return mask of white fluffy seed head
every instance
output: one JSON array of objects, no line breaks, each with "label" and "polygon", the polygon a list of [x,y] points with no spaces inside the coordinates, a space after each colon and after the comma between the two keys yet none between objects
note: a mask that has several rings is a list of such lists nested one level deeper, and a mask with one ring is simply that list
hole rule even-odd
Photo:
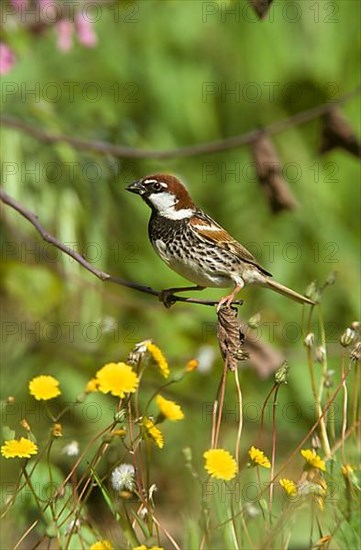
[{"label": "white fluffy seed head", "polygon": [[116,468],[112,471],[111,478],[111,483],[113,488],[117,491],[126,490],[133,491],[135,487],[135,480],[134,478],[135,470],[132,464],[122,464]]}]

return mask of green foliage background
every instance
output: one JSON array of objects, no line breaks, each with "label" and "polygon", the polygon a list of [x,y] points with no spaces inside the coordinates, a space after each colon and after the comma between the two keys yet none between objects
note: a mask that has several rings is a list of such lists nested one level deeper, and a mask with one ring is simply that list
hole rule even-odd
[{"label": "green foliage background", "polygon": [[[67,55],[57,50],[53,28],[38,37],[20,27],[6,31],[6,37],[17,52],[18,64],[2,81],[3,98],[2,111],[50,132],[148,149],[169,149],[240,134],[341,96],[359,86],[360,4],[352,0],[298,2],[298,21],[287,1],[276,2],[271,17],[261,22],[239,1],[240,17],[225,14],[225,2],[144,0],[103,6],[95,26],[99,45],[91,50],[76,43]],[[248,146],[217,154],[166,160],[130,160],[77,151],[64,143],[49,145],[6,127],[2,129],[2,183],[7,192],[37,214],[49,232],[97,260],[95,265],[107,272],[160,289],[185,284],[182,279],[168,270],[155,255],[147,239],[148,207],[124,190],[128,183],[150,172],[173,172],[183,177],[196,202],[245,244],[258,248],[261,263],[286,284],[302,292],[313,279],[322,283],[333,270],[338,270],[337,283],[324,294],[323,312],[328,336],[331,367],[338,368],[339,334],[357,317],[359,304],[359,161],[340,149],[319,157],[320,123],[319,119],[280,133],[273,139],[283,163],[297,163],[298,176],[289,168],[289,185],[298,202],[297,210],[273,216],[252,169],[243,170],[252,160]],[[9,209],[4,209],[2,283],[3,356],[2,375],[2,397],[11,395],[31,408],[26,385],[34,375],[46,373],[60,378],[65,402],[74,400],[97,369],[108,361],[124,360],[135,343],[150,337],[162,348],[174,370],[181,367],[205,345],[214,347],[217,358],[210,373],[197,372],[169,392],[184,408],[187,420],[165,432],[167,443],[164,451],[156,452],[154,480],[159,488],[158,502],[171,525],[177,509],[182,509],[185,523],[198,500],[189,495],[193,483],[183,465],[182,448],[191,444],[196,465],[201,468],[201,453],[210,443],[210,417],[202,414],[215,395],[222,369],[214,335],[208,334],[216,312],[210,307],[176,305],[169,311],[151,297],[114,285],[101,283],[75,263],[42,242],[31,225]],[[302,323],[302,308],[273,293],[257,289],[244,290],[243,319],[262,312],[262,339],[284,352],[291,366],[289,383],[280,401],[296,403],[303,413],[297,423],[280,418],[280,453],[288,454],[312,422],[312,402],[301,333],[287,332],[290,323]],[[246,366],[241,375],[245,401],[261,407],[272,381],[262,380]],[[75,438],[84,444],[95,426],[76,409],[66,422],[64,442]],[[47,430],[47,420],[16,407],[4,420],[17,429],[17,421],[26,416],[41,440],[41,429]],[[358,135],[360,130],[360,113],[357,97],[341,108]],[[242,445],[245,452],[256,436],[258,423],[246,418]],[[94,396],[103,413],[95,428],[107,423],[110,399]],[[224,446],[234,441],[232,414],[225,419]],[[296,243],[301,254],[297,261],[289,261],[293,251],[287,243]],[[230,411],[236,406],[232,387],[227,394]],[[16,466],[7,464],[6,477],[16,476]],[[201,296],[220,297],[223,291],[208,290]],[[267,254],[269,242],[276,243],[274,259]],[[48,83],[55,83],[60,94],[56,101]],[[10,176],[6,163],[15,163],[16,173]],[[206,82],[218,92],[205,96]],[[24,88],[41,90],[36,96],[24,93]],[[218,10],[214,15],[206,15],[207,4]],[[296,530],[295,540],[303,541],[302,529]],[[5,93],[9,84],[18,88],[16,93]],[[68,94],[69,83],[74,83],[74,99]],[[221,93],[238,87],[239,95]],[[274,99],[269,96],[269,83],[274,84]],[[296,91],[296,100],[291,102],[288,93]],[[270,331],[268,323],[274,323],[274,337]],[[66,459],[59,457],[59,469]]]}]

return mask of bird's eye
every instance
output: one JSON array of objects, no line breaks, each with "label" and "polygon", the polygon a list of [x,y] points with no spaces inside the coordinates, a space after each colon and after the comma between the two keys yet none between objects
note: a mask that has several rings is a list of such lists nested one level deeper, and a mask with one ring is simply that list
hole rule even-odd
[{"label": "bird's eye", "polygon": [[156,191],[160,191],[162,189],[162,185],[158,182],[154,182],[152,185],[152,190],[158,192]]}]

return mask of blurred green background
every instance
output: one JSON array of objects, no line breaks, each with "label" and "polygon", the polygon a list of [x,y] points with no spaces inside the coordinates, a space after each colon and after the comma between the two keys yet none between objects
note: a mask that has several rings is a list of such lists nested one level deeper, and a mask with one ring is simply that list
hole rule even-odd
[{"label": "blurred green background", "polygon": [[[88,140],[97,140],[144,149],[168,149],[224,138],[263,126],[342,96],[359,85],[360,3],[353,0],[276,2],[269,17],[260,22],[245,2],[149,1],[100,3],[94,27],[99,42],[91,49],[76,42],[68,53],[58,49],[53,25],[40,34],[20,25],[4,25],[5,39],[16,53],[17,63],[2,80],[2,114],[13,115],[36,128]],[[36,214],[49,232],[73,246],[106,272],[159,289],[185,284],[153,252],[147,238],[148,207],[123,189],[133,180],[153,172],[174,172],[186,182],[195,202],[251,249],[278,280],[302,293],[312,280],[323,283],[333,270],[338,272],[337,282],[324,293],[323,308],[331,365],[338,369],[339,335],[358,316],[359,300],[360,169],[358,159],[339,148],[319,157],[321,123],[319,119],[277,134],[273,139],[298,209],[273,215],[256,177],[249,146],[214,154],[165,160],[136,160],[78,151],[65,143],[47,144],[6,126],[1,131],[2,184],[7,192]],[[210,440],[210,416],[202,413],[215,396],[222,367],[214,331],[216,316],[213,308],[178,304],[168,311],[152,297],[98,280],[40,239],[31,224],[4,206],[2,225],[2,398],[13,394],[20,405],[8,411],[4,422],[18,429],[18,420],[26,416],[41,442],[41,429],[47,427],[47,418],[36,418],[27,395],[27,381],[38,374],[52,374],[61,380],[63,402],[73,401],[96,370],[108,361],[124,360],[135,343],[150,337],[162,348],[174,370],[183,368],[190,358],[206,356],[203,367],[166,393],[183,405],[187,419],[166,431],[166,449],[155,453],[157,498],[170,525],[178,507],[195,505],[188,493],[193,483],[184,467],[181,449],[191,444],[197,466]],[[290,361],[290,380],[279,401],[296,403],[302,414],[296,423],[280,417],[279,453],[288,454],[312,422],[312,401],[302,341],[302,307],[266,290],[245,289],[241,316],[245,320],[261,311],[260,339]],[[63,443],[77,438],[81,445],[112,418],[111,398],[94,396],[102,412],[97,422],[90,422],[81,405],[67,420]],[[259,411],[273,381],[260,376],[250,363],[244,363],[241,374],[244,399]],[[254,412],[246,415],[242,446],[245,452],[255,438],[260,420]],[[361,132],[359,102],[357,96],[341,107],[357,135]],[[233,445],[236,423],[229,413],[223,434],[224,446]],[[156,374],[149,376],[144,402],[160,381]],[[236,408],[235,388],[230,383],[227,400],[230,412]],[[221,297],[223,291],[206,289],[200,297]],[[6,476],[16,475],[16,466],[9,465]],[[172,478],[165,472],[172,463]],[[267,435],[263,447],[270,449]]]}]

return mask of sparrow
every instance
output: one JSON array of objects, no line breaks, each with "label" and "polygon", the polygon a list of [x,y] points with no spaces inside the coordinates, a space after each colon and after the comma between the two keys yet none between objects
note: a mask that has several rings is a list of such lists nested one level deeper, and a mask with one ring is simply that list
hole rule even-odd
[{"label": "sparrow", "polygon": [[221,298],[218,304],[217,312],[223,305],[230,306],[236,295],[245,285],[259,285],[275,291],[300,303],[315,305],[315,302],[274,280],[269,272],[261,266],[250,252],[209,216],[196,206],[184,184],[175,176],[167,174],[156,174],[146,176],[128,186],[126,190],[139,195],[151,209],[148,231],[150,242],[159,256],[171,269],[197,285],[196,287],[185,287],[163,291],[162,296],[168,298],[174,291],[201,290],[207,287],[226,288],[233,287],[231,293]]}]

